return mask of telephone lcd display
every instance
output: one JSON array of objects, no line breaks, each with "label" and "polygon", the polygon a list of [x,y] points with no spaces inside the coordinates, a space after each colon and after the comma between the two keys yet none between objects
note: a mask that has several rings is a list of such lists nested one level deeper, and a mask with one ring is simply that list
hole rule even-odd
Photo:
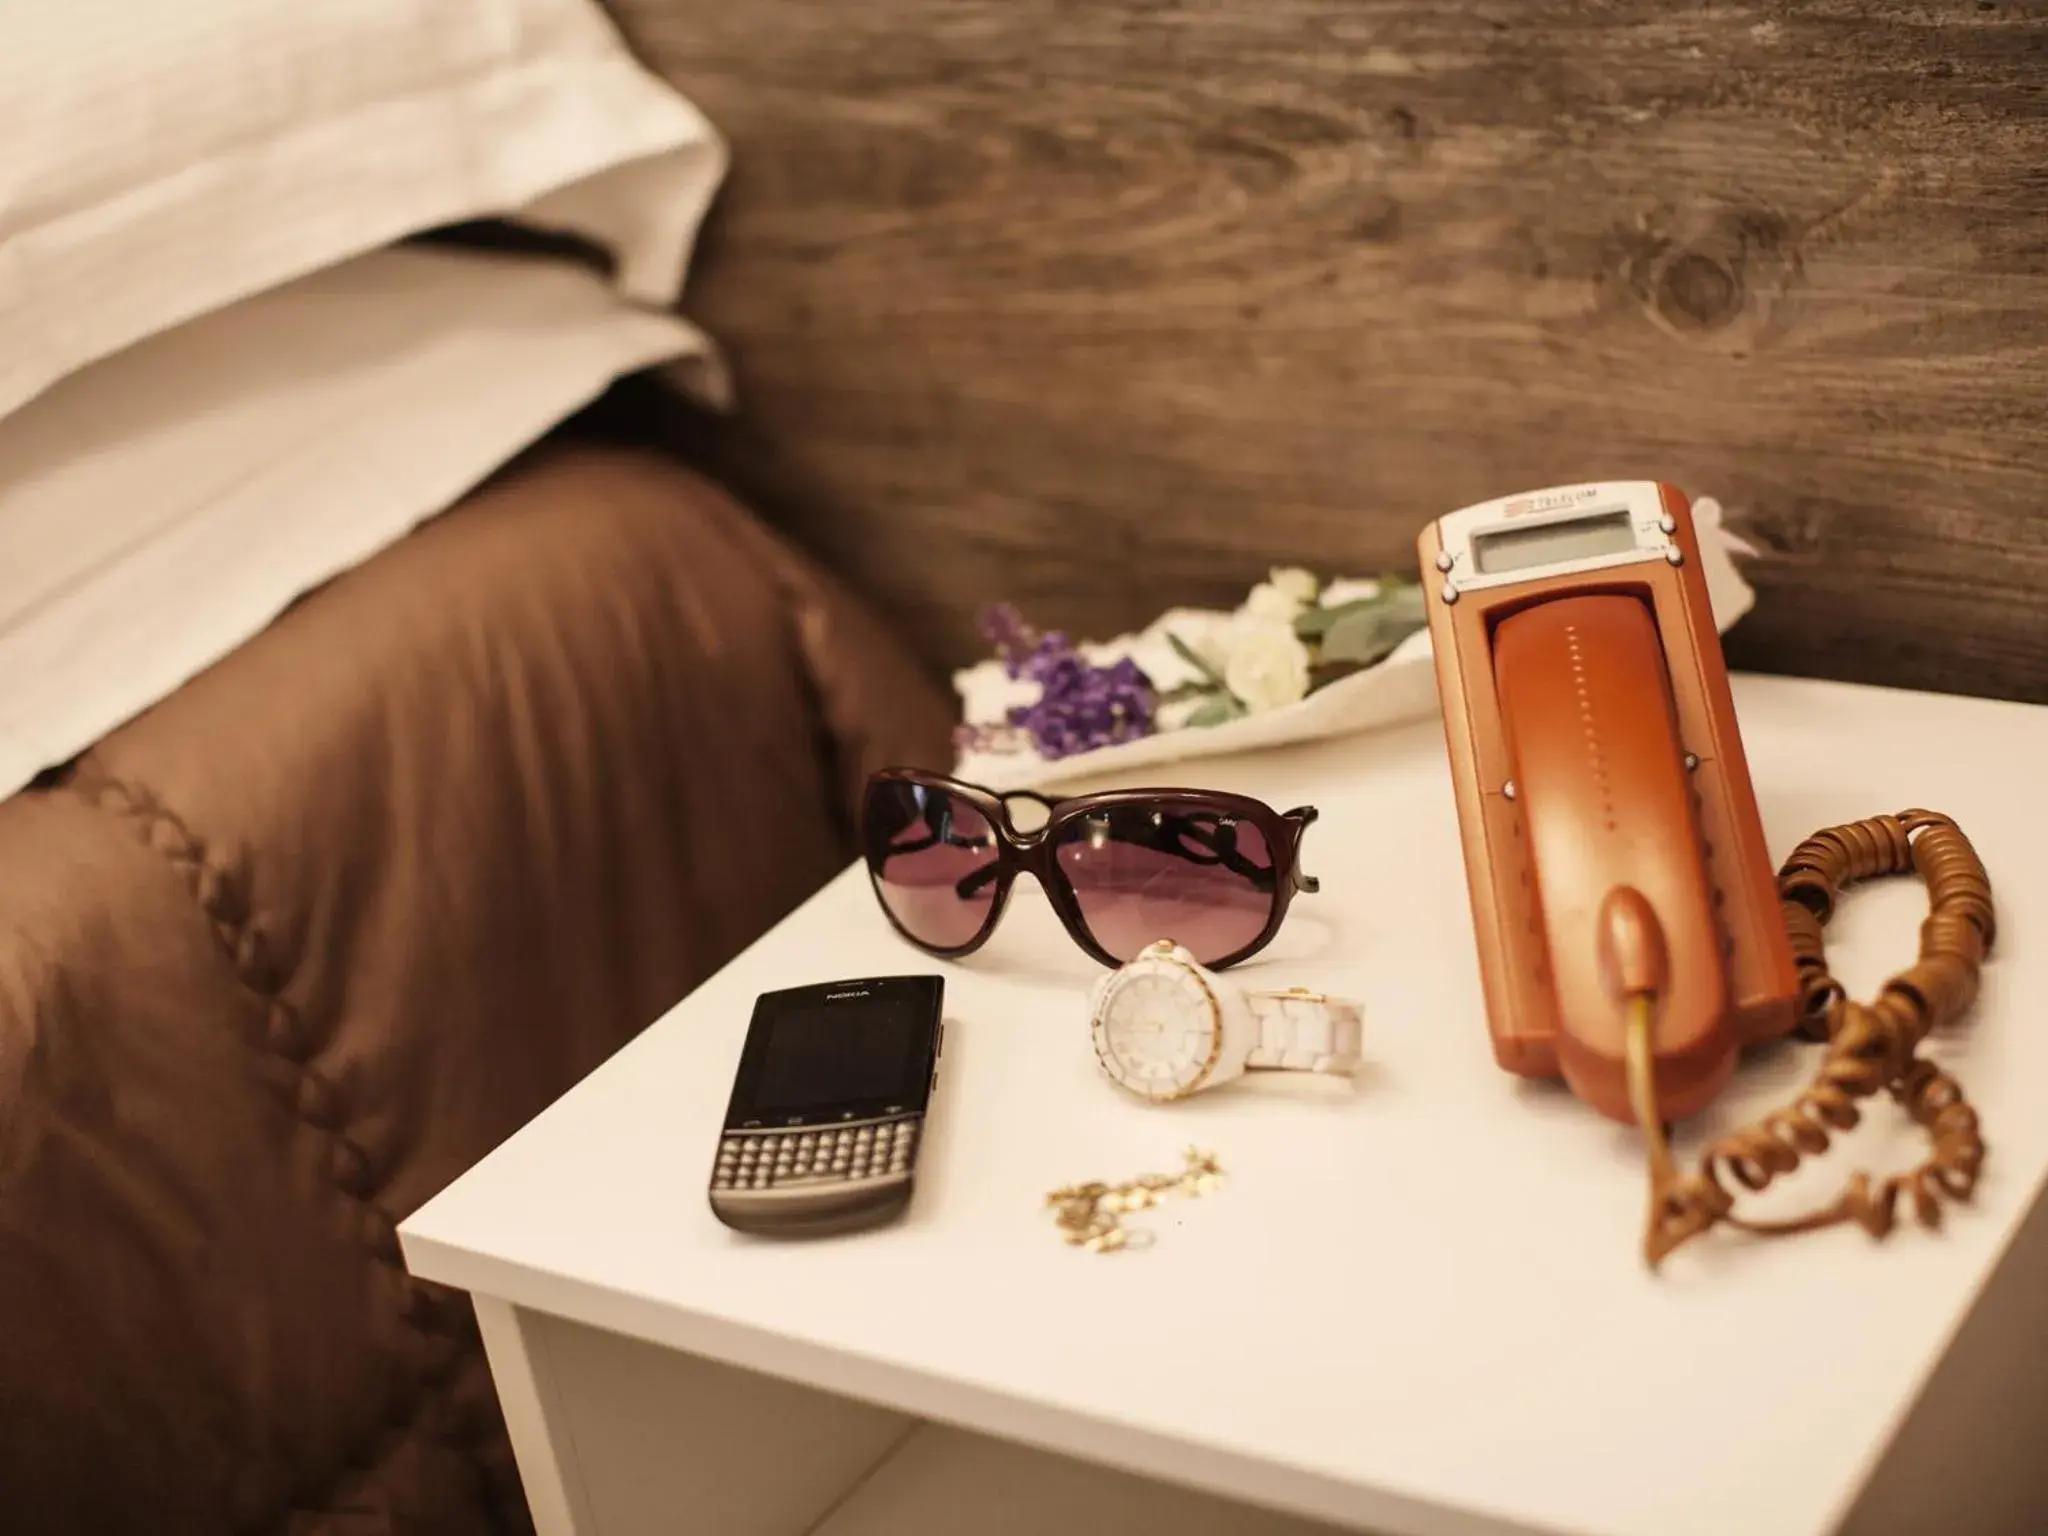
[{"label": "telephone lcd display", "polygon": [[919,1011],[901,998],[879,998],[868,1001],[796,1008],[770,1019],[747,1097],[749,1117],[788,1118],[851,1102],[909,1099],[918,1090],[927,1032]]},{"label": "telephone lcd display", "polygon": [[1479,573],[1489,575],[1627,552],[1637,547],[1630,514],[1625,510],[1562,521],[1475,533],[1473,540],[1474,562]]}]

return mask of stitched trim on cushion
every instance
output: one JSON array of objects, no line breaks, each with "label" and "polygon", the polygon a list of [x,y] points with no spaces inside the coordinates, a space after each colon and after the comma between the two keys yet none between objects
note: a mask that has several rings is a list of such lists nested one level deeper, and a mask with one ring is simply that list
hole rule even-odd
[{"label": "stitched trim on cushion", "polygon": [[[90,805],[123,820],[178,873],[208,921],[237,978],[265,1007],[264,1037],[247,1043],[290,1064],[292,1089],[284,1105],[302,1132],[323,1142],[331,1192],[350,1211],[365,1254],[392,1280],[399,1316],[424,1342],[424,1364],[396,1423],[380,1423],[361,1438],[344,1463],[314,1487],[297,1490],[283,1508],[237,1510],[239,1527],[258,1530],[289,1519],[293,1510],[320,1510],[348,1477],[368,1471],[391,1454],[394,1436],[400,1439],[431,1419],[432,1400],[449,1391],[466,1356],[481,1355],[481,1341],[466,1293],[412,1276],[404,1267],[394,1219],[375,1202],[368,1177],[369,1157],[345,1132],[346,1107],[337,1088],[305,1060],[309,1043],[300,1013],[280,995],[286,979],[249,912],[246,897],[223,870],[208,860],[203,844],[178,817],[147,790],[108,775],[89,756],[81,761],[67,786]],[[490,1427],[471,1414],[467,1422],[441,1428],[442,1437],[460,1443],[489,1438]]]}]

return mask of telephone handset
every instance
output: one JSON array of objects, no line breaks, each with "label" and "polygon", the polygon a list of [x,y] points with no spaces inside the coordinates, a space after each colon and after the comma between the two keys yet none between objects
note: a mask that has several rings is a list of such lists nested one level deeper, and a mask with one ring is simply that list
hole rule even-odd
[{"label": "telephone handset", "polygon": [[[1902,1194],[1931,1223],[1938,1194],[1967,1195],[1983,1152],[1974,1117],[1952,1080],[1914,1053],[1926,1032],[1968,1008],[1993,932],[1988,880],[1968,841],[1946,816],[1911,810],[1817,833],[1773,876],[1686,497],[1668,483],[1635,480],[1562,486],[1475,504],[1435,520],[1417,539],[1493,1054],[1507,1072],[1562,1080],[1600,1114],[1642,1128],[1650,1152],[1652,1195],[1645,1249],[1651,1263],[1719,1220],[1754,1230],[1792,1230],[1849,1218],[1882,1232]],[[1857,1120],[1853,1100],[1887,1088],[1935,1137],[1935,1156],[1874,1191],[1860,1178],[1822,1215],[1775,1226],[1737,1220],[1724,1179],[1758,1190]],[[1820,934],[1841,885],[1910,869],[1926,879],[1934,912],[1923,929],[1921,959],[1868,1006],[1848,1001],[1826,970]],[[1728,1082],[1742,1049],[1797,1029],[1831,1043],[1818,1078],[1792,1108],[1713,1144],[1696,1174],[1674,1168],[1662,1128],[1707,1106]]]},{"label": "telephone handset", "polygon": [[1613,1119],[1632,1123],[1625,1013],[1614,970],[1626,945],[1651,945],[1663,993],[1651,1048],[1660,1104],[1669,1119],[1694,1114],[1725,1085],[1741,1047],[1791,1030],[1798,988],[1687,504],[1676,489],[1650,481],[1573,486],[1482,503],[1445,516],[1423,532],[1419,548],[1433,594],[1428,608],[1496,1060],[1516,1074],[1563,1078],[1581,1099]]}]

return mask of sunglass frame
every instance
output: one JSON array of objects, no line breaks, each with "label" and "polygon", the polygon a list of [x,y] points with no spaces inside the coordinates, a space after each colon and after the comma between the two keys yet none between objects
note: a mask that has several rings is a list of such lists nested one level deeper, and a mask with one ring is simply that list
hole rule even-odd
[{"label": "sunglass frame", "polygon": [[[1266,923],[1254,939],[1219,959],[1203,959],[1204,966],[1217,971],[1241,963],[1269,945],[1284,924],[1295,894],[1318,892],[1319,880],[1301,871],[1301,838],[1320,816],[1316,806],[1302,805],[1280,812],[1256,798],[1222,791],[1169,787],[1142,787],[1055,797],[1028,790],[999,792],[940,773],[906,767],[887,767],[871,774],[862,800],[861,843],[871,888],[890,925],[910,944],[940,959],[959,959],[980,950],[999,927],[1017,877],[1028,873],[1038,881],[1071,939],[1092,958],[1111,969],[1127,963],[1103,947],[1090,931],[1078,898],[1056,859],[1060,829],[1078,819],[1104,811],[1172,804],[1250,823],[1263,837],[1272,860],[1274,887]],[[933,945],[905,928],[883,895],[880,869],[886,849],[869,808],[877,791],[891,784],[907,784],[948,794],[975,808],[993,831],[997,846],[996,888],[985,921],[969,939],[951,948]],[[1043,825],[1026,831],[1017,827],[1008,810],[1014,800],[1039,805],[1047,815]]]}]

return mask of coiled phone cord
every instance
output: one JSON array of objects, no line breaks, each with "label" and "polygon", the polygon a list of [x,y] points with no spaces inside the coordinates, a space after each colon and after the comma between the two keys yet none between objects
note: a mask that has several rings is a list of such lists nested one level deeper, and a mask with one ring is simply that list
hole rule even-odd
[{"label": "coiled phone cord", "polygon": [[[1853,1220],[1876,1238],[1891,1231],[1902,1197],[1924,1227],[1940,1225],[1942,1196],[1965,1201],[1973,1191],[1986,1153],[1976,1115],[1953,1076],[1917,1053],[1927,1035],[1958,1020],[1977,996],[1981,966],[1996,936],[1989,876],[1969,840],[1945,814],[1914,809],[1825,829],[1802,842],[1778,872],[1779,897],[1799,976],[1800,1034],[1828,1045],[1812,1083],[1787,1107],[1707,1145],[1696,1171],[1679,1172],[1666,1143],[1649,1073],[1650,999],[1632,1001],[1628,1034],[1631,1095],[1649,1147],[1650,1199],[1643,1251],[1652,1269],[1679,1246],[1720,1223],[1763,1235],[1790,1234]],[[1835,1200],[1803,1216],[1777,1221],[1746,1220],[1735,1215],[1729,1180],[1754,1194],[1828,1148],[1831,1135],[1857,1126],[1861,1101],[1885,1089],[1932,1138],[1932,1153],[1918,1167],[1875,1183],[1859,1171]],[[1917,871],[1928,888],[1929,912],[1921,926],[1918,961],[1888,980],[1871,1003],[1853,1001],[1827,968],[1823,932],[1839,896],[1857,880]]]}]

